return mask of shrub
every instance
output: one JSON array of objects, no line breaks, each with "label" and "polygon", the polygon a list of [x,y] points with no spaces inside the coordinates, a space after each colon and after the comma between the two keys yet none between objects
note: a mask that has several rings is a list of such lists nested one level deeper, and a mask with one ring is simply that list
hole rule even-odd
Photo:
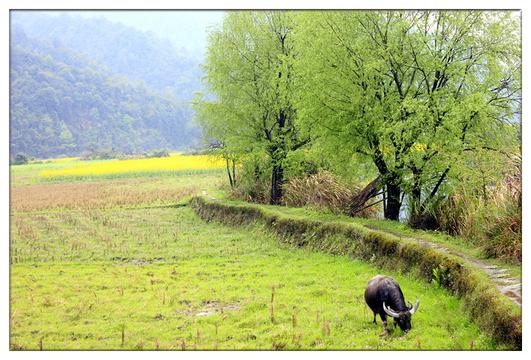
[{"label": "shrub", "polygon": [[231,190],[230,197],[258,203],[268,203],[270,198],[270,180],[268,174],[271,173],[267,159],[258,155],[253,155],[253,157],[245,160],[242,165],[241,171],[236,180],[237,185]]},{"label": "shrub", "polygon": [[146,158],[154,158],[169,157],[170,155],[169,151],[167,149],[163,149],[161,150],[154,150],[150,152],[145,153],[144,156]]},{"label": "shrub", "polygon": [[88,152],[83,153],[81,157],[81,160],[98,160],[117,159],[121,157],[123,157],[124,153],[118,152],[112,149],[99,149],[101,150],[96,150]]},{"label": "shrub", "polygon": [[521,262],[522,258],[522,243],[521,202],[521,186],[513,187],[505,183],[502,188],[497,192],[493,209],[490,213],[488,225],[485,230],[485,235],[482,246],[486,254],[489,256]]},{"label": "shrub", "polygon": [[12,164],[15,165],[23,165],[28,164],[29,160],[27,156],[23,154],[18,153],[14,158],[12,161]]}]

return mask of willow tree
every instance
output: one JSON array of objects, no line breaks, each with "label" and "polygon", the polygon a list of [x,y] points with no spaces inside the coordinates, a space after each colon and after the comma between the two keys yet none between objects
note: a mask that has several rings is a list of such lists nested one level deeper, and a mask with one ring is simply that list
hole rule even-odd
[{"label": "willow tree", "polygon": [[252,150],[252,146],[246,146],[247,142],[243,143],[239,142],[235,132],[232,132],[230,127],[231,123],[230,119],[235,115],[231,112],[227,112],[228,108],[218,102],[212,101],[208,101],[203,94],[199,93],[194,100],[193,105],[195,112],[194,116],[196,121],[202,130],[202,139],[207,150],[210,154],[222,157],[225,161],[226,165],[226,171],[231,188],[235,188],[236,184],[236,164],[241,160],[245,153]]},{"label": "willow tree", "polygon": [[301,98],[298,107],[301,124],[321,136],[324,141],[335,142],[337,150],[363,155],[378,170],[385,193],[384,213],[387,219],[398,219],[404,194],[409,193],[414,214],[421,211],[426,203],[438,192],[452,170],[452,164],[466,151],[489,148],[496,150],[503,146],[514,125],[520,95],[519,35],[518,18],[509,12],[443,11],[371,11],[367,12],[310,12],[299,15],[296,43],[299,54],[296,68],[300,76]]},{"label": "willow tree", "polygon": [[195,105],[201,125],[212,138],[220,138],[226,146],[234,151],[246,154],[250,152],[263,152],[269,159],[271,170],[271,185],[270,204],[279,204],[282,194],[282,184],[284,180],[284,163],[287,155],[306,143],[299,135],[295,123],[296,112],[292,102],[293,85],[295,76],[293,71],[294,51],[292,36],[293,22],[290,14],[282,12],[231,12],[225,17],[221,28],[210,33],[206,61],[204,65],[206,91],[212,94],[213,100],[207,101],[205,97],[198,99]]}]

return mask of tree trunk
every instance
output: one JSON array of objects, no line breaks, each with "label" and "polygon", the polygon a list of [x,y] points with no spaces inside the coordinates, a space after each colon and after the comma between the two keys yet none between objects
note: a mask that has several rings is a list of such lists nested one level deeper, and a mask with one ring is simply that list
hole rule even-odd
[{"label": "tree trunk", "polygon": [[234,159],[230,161],[232,161],[232,176],[234,187],[236,184],[236,172],[235,168],[236,168],[235,164],[235,160]]},{"label": "tree trunk", "polygon": [[271,186],[270,205],[279,205],[282,197],[283,170],[282,164],[279,162],[273,165],[272,177],[271,182]]},{"label": "tree trunk", "polygon": [[400,198],[401,191],[399,177],[396,172],[390,170],[384,160],[383,155],[379,148],[379,142],[375,137],[372,142],[372,146],[374,150],[373,161],[381,176],[385,187],[384,218],[392,220],[398,220],[399,218],[400,207],[401,203]]},{"label": "tree trunk", "polygon": [[413,188],[411,193],[410,216],[410,220],[416,217],[417,217],[423,213],[423,210],[421,206],[421,189],[419,185],[417,184],[413,184]]},{"label": "tree trunk", "polygon": [[447,175],[450,170],[450,166],[448,166],[442,174],[439,179],[435,186],[432,190],[430,194],[427,199],[425,199],[424,203],[421,208],[425,208],[428,203],[436,194],[440,186],[444,181]]},{"label": "tree trunk", "polygon": [[413,177],[413,184],[411,192],[410,216],[410,220],[416,217],[421,214],[423,210],[421,206],[421,193],[422,195],[421,188],[420,179],[421,171],[415,167],[412,169]]},{"label": "tree trunk", "polygon": [[[282,197],[282,187],[284,178],[283,175],[283,161],[286,157],[287,149],[284,134],[284,130],[286,123],[286,112],[281,108],[277,121],[279,134],[277,141],[271,144],[269,151],[273,165],[271,181],[270,205],[279,205]],[[279,77],[282,75],[279,71]]]},{"label": "tree trunk", "polygon": [[355,216],[356,213],[364,209],[365,205],[367,201],[374,197],[379,195],[381,186],[381,176],[379,176],[372,181],[363,189],[353,196],[353,198],[351,199],[349,207],[350,207],[349,212],[351,216]]},{"label": "tree trunk", "polygon": [[228,176],[231,189],[235,188],[234,187],[233,179],[231,173],[229,165],[229,160],[230,159],[226,158],[226,168]]},{"label": "tree trunk", "polygon": [[393,180],[387,182],[387,194],[386,198],[387,202],[385,209],[384,215],[385,219],[394,220],[399,220],[399,216],[401,204],[400,203],[400,198],[401,190],[399,185]]}]

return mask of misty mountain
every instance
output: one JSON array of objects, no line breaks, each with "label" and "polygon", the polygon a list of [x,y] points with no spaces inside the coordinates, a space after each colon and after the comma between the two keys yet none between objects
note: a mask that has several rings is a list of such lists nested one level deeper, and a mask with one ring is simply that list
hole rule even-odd
[{"label": "misty mountain", "polygon": [[[12,155],[20,152],[37,157],[46,157],[68,155],[78,155],[85,151],[91,151],[104,148],[130,152],[136,152],[165,147],[181,150],[192,145],[198,134],[198,130],[190,125],[191,111],[188,105],[177,98],[173,92],[162,92],[154,90],[141,81],[133,81],[127,76],[120,76],[87,54],[79,52],[54,37],[49,40],[33,37],[13,23],[11,28],[10,79],[10,126]],[[130,47],[140,48],[139,44],[130,43]],[[44,33],[52,32],[52,24]],[[125,31],[121,38],[128,38]]]},{"label": "misty mountain", "polygon": [[57,47],[67,47],[107,67],[110,72],[126,76],[132,80],[142,80],[149,86],[161,91],[171,90],[178,98],[189,101],[200,86],[200,70],[198,66],[199,60],[182,48],[177,50],[169,40],[162,39],[149,32],[144,32],[102,18],[88,18],[66,14],[55,16],[29,11],[18,11],[11,14],[11,25],[20,27],[33,39],[51,42]]}]

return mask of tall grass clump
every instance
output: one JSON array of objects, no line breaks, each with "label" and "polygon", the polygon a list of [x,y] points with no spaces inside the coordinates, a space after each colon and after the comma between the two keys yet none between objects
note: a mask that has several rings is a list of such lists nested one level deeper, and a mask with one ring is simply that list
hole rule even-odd
[{"label": "tall grass clump", "polygon": [[522,257],[521,208],[521,161],[518,157],[511,162],[511,170],[501,179],[483,190],[480,195],[468,189],[463,185],[456,187],[446,200],[434,206],[432,211],[441,229],[453,235],[458,235],[471,242],[481,247],[487,256],[499,258],[511,262],[521,263]]},{"label": "tall grass clump", "polygon": [[[285,205],[300,207],[307,205],[328,209],[336,213],[344,213],[348,215],[353,196],[362,188],[355,184],[347,185],[336,176],[330,172],[322,170],[316,173],[292,178],[288,180],[284,187],[284,192],[283,201]],[[363,210],[355,215],[365,217],[376,217],[378,210],[374,206]]]}]

